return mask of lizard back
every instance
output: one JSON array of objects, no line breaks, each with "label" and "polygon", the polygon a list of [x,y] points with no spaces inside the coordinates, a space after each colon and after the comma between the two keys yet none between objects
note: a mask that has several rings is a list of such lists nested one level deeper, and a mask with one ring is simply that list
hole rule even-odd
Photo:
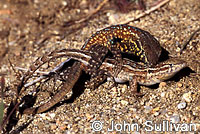
[{"label": "lizard back", "polygon": [[[82,48],[82,49],[87,50],[93,45],[96,44],[100,44],[105,46],[109,49],[111,49],[111,44],[118,45],[117,47],[121,52],[126,53],[132,54],[137,56],[141,59],[140,60],[150,65],[155,65],[158,61],[162,50],[160,45],[158,41],[148,32],[133,26],[125,25],[115,25],[108,27],[96,32],[96,33],[91,36],[86,42]],[[120,42],[118,43],[114,44],[116,43],[114,42]]]}]

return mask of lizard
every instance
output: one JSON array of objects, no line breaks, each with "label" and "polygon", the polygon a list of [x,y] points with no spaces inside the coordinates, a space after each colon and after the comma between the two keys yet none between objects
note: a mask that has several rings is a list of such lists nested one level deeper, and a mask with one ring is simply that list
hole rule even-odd
[{"label": "lizard", "polygon": [[[100,45],[107,47],[111,52],[112,53],[114,58],[115,58],[118,66],[115,66],[116,69],[115,74],[117,74],[121,67],[122,59],[121,53],[132,54],[139,57],[139,59],[145,63],[149,66],[153,66],[153,65],[157,64],[162,51],[160,44],[155,37],[148,32],[139,28],[131,26],[124,24],[120,24],[122,25],[114,25],[103,29],[98,31],[89,38],[82,47],[81,49],[84,50],[89,50],[92,46],[97,44]],[[101,63],[96,61],[93,62],[99,65],[96,68],[92,67],[90,72],[90,73],[94,72],[93,73],[95,77],[95,69],[99,67]],[[58,70],[60,69],[59,65]]]},{"label": "lizard", "polygon": [[[53,99],[52,99],[48,102],[48,105],[46,105],[46,108],[44,108],[43,110],[40,110],[40,111],[35,111],[35,113],[38,113],[43,111],[43,112],[49,109],[52,106],[57,103],[58,101],[61,100],[61,98],[63,97],[64,94],[66,94],[69,89],[72,88],[76,81],[75,79],[71,85],[71,87],[70,87],[70,84],[65,83],[60,92],[56,95],[53,97]],[[155,41],[156,40],[151,38],[152,35],[149,34],[148,33],[146,34],[147,35],[146,37],[148,36],[150,41],[151,40],[151,44],[154,44],[155,46],[154,47],[156,51],[156,47],[155,46],[157,46],[157,45],[155,45],[155,44],[158,44],[158,43],[156,43],[157,41]],[[71,78],[79,78],[80,74],[78,72],[77,75],[73,75],[73,73],[67,76],[69,76],[69,79],[71,77]],[[54,68],[54,70],[52,72],[55,72],[56,70],[59,70],[60,67],[62,67],[64,63],[65,64],[65,62],[63,62],[60,66],[58,66],[58,68]],[[40,80],[40,79],[37,80],[29,84],[26,84],[27,85],[27,88],[29,86]],[[98,32],[96,33],[97,35],[102,32]],[[41,79],[45,78],[45,76],[42,76]],[[93,39],[91,39],[92,37],[91,36],[89,40],[92,40],[93,41]],[[38,69],[33,67],[33,69],[37,70]],[[96,39],[94,38],[95,40],[99,37],[97,36]],[[159,57],[159,53],[157,55]],[[92,36],[95,37],[95,35]],[[109,31],[109,29],[107,29]],[[80,72],[80,70],[78,70]],[[71,75],[73,75],[72,77]],[[61,95],[59,96],[59,94]],[[129,26],[127,25],[129,27]],[[146,39],[147,40],[147,38]],[[162,72],[162,70],[161,71]],[[106,30],[106,29],[105,29]],[[119,32],[118,32],[119,33]],[[144,36],[145,37],[145,36]],[[154,43],[153,43],[154,42]],[[87,44],[87,43],[86,43]],[[147,58],[146,58],[147,59]],[[68,61],[67,61],[68,62]],[[181,67],[180,68],[181,68]],[[32,73],[33,73],[33,72]],[[61,97],[60,97],[61,96]]]},{"label": "lizard", "polygon": [[[133,54],[139,57],[141,61],[142,61],[147,64],[147,65],[152,66],[158,63],[160,55],[161,55],[162,49],[159,42],[158,42],[156,38],[148,32],[136,27],[131,26],[124,24],[120,25],[114,25],[103,29],[99,31],[98,31],[89,38],[85,43],[81,49],[84,50],[88,50],[94,45],[98,44],[106,47],[110,50],[117,62],[122,62],[121,53]],[[30,66],[30,70],[24,75],[26,76],[31,76],[34,72],[34,70],[37,70],[43,62],[44,59],[40,58],[41,60],[42,61],[37,60],[34,64]],[[66,60],[66,61],[62,63],[54,69],[53,68],[53,72],[59,71],[68,60]],[[94,61],[95,64],[95,62],[98,64],[97,68],[100,64],[102,64],[96,61]],[[94,71],[92,72],[95,74],[94,67],[90,72]],[[28,77],[23,81],[25,82],[30,78]],[[75,66],[78,66],[78,62],[77,65]]]},{"label": "lizard", "polygon": [[[92,46],[97,45],[101,45],[107,48],[110,50],[116,60],[117,61],[122,62],[121,53],[127,53],[132,54],[138,56],[141,60],[142,61],[148,65],[151,66],[155,65],[158,61],[162,50],[160,45],[159,43],[150,33],[139,28],[127,25],[115,25],[103,29],[99,31],[98,31],[89,38],[86,42],[81,49],[84,50],[89,50]],[[30,70],[25,73],[25,77],[23,82],[26,83],[31,76],[49,57],[47,56],[43,56],[42,58],[38,58],[34,64],[30,66]],[[71,68],[68,72],[73,72],[75,67],[79,73],[75,73],[74,75],[70,76],[69,77],[67,72],[66,79],[66,81],[71,81],[67,79],[71,79],[75,80],[71,82],[73,86],[76,82],[75,78],[76,79],[80,77],[82,68],[83,70],[82,64],[79,62],[75,62]],[[96,71],[95,70],[100,66],[102,62],[97,62],[94,58],[90,61],[97,64],[93,64],[91,65],[93,66],[88,69],[89,74],[93,76],[92,79],[96,75]],[[54,69],[53,68],[53,72],[59,72],[65,62]],[[55,104],[61,100],[63,96],[59,96],[56,100],[53,96],[53,100],[51,102],[55,99]],[[66,93],[67,91],[69,86],[67,86],[67,82],[62,86],[67,88],[63,88],[60,90],[65,90]],[[106,55],[107,52],[104,52],[100,51],[96,53],[102,53],[101,55]],[[49,110],[50,107],[45,108]],[[96,58],[99,59],[104,59],[102,58]],[[116,72],[115,70],[115,76],[117,73]],[[21,89],[20,93],[23,91]],[[63,92],[64,95],[64,91],[59,91]],[[69,60],[65,61],[68,62]],[[119,65],[122,66],[122,64]],[[53,102],[52,105],[53,107]]]},{"label": "lizard", "polygon": [[[166,80],[172,77],[178,72],[182,69],[187,66],[186,62],[177,58],[171,58],[165,61],[160,63],[153,67],[149,67],[143,64],[140,64],[134,61],[125,58],[123,59],[123,63],[121,71],[119,72],[117,76],[114,76],[114,73],[115,59],[106,58],[105,60],[100,67],[99,71],[101,75],[99,75],[102,79],[98,82],[101,82],[103,79],[108,77],[108,81],[109,80],[114,77],[115,81],[119,83],[127,82],[128,80],[130,87],[130,89],[134,94],[137,89],[138,85],[144,85],[148,86],[156,84]],[[53,57],[50,60],[56,57],[69,57],[73,59],[77,60],[82,63],[83,70],[87,72],[88,67],[91,63],[89,61],[93,58],[92,53],[91,51],[78,50],[74,49],[64,49],[66,50],[61,50],[54,53],[50,56],[48,57]],[[50,101],[36,108],[30,108],[26,109],[23,113],[27,114],[40,113],[46,111],[49,106],[56,104],[57,100],[55,99],[51,99]],[[69,89],[73,87],[72,81],[74,80],[73,78],[71,81],[66,81],[70,83],[65,83],[64,88],[67,88],[67,92]],[[60,90],[59,94],[57,94],[52,98],[55,98],[55,96],[59,97],[64,95],[62,90]],[[74,72],[71,72],[67,75],[68,77],[77,73],[79,74],[80,73],[74,70]],[[102,74],[103,75],[107,76],[102,78]],[[77,78],[76,76],[75,79],[77,81]]]}]

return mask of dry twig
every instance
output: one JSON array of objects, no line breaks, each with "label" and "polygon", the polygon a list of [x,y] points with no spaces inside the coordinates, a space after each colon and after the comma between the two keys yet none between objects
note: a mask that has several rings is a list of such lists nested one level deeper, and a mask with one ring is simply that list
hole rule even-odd
[{"label": "dry twig", "polygon": [[92,10],[92,14],[91,12],[87,17],[75,22],[76,23],[80,23],[84,22],[88,20],[94,15],[99,12],[102,8],[109,0],[105,0],[101,3],[100,4],[93,12]]},{"label": "dry twig", "polygon": [[197,29],[197,30],[193,32],[190,36],[183,44],[181,49],[180,50],[180,55],[182,53],[185,48],[186,48],[187,44],[190,44],[188,43],[192,40],[196,33],[200,31],[200,28]]},{"label": "dry twig", "polygon": [[158,9],[170,1],[171,0],[164,0],[157,5],[153,7],[148,10],[145,11],[134,18],[132,18],[121,23],[122,24],[127,24],[134,21],[139,19],[145,16]]}]

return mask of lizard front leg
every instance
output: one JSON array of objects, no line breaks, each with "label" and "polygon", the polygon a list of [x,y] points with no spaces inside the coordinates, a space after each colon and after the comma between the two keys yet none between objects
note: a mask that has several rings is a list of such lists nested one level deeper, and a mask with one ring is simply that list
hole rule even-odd
[{"label": "lizard front leg", "polygon": [[111,42],[111,51],[113,55],[114,59],[116,59],[115,65],[113,71],[114,69],[114,77],[116,77],[118,75],[122,68],[123,62],[121,52],[119,48],[120,46],[120,44],[116,38],[113,38],[113,40],[109,42]]},{"label": "lizard front leg", "polygon": [[[95,76],[91,77],[90,81],[87,81],[85,87],[93,90],[99,86],[99,85],[105,81],[107,77],[104,73],[105,72],[102,72],[102,73]],[[102,70],[98,72],[100,72],[105,70]]]},{"label": "lizard front leg", "polygon": [[86,86],[84,87],[89,88],[93,90],[96,88],[108,78],[108,77],[111,78],[114,83],[114,86],[116,86],[116,82],[112,73],[114,73],[110,70],[103,69],[99,69],[96,71],[96,75],[92,75],[90,81],[88,81],[86,82]]},{"label": "lizard front leg", "polygon": [[[121,71],[122,65],[122,61],[120,52],[115,46],[117,45],[113,45],[113,50],[115,58],[115,59],[119,59],[121,60],[116,60],[115,66],[113,67],[117,67],[117,68],[109,70],[104,69],[100,69],[98,68],[102,65],[102,61],[103,63],[105,57],[108,52],[108,48],[104,46],[96,44],[97,45],[93,45],[90,49],[91,60],[90,58],[89,63],[86,69],[85,68],[86,73],[87,73],[92,76],[91,77],[90,81],[87,82],[86,85],[87,88],[94,89],[100,85],[107,77],[113,77],[113,81],[114,79],[115,74],[116,75]],[[110,73],[113,72],[114,74],[114,76]],[[121,61],[120,63],[117,61]],[[109,72],[110,70],[111,72]]]}]

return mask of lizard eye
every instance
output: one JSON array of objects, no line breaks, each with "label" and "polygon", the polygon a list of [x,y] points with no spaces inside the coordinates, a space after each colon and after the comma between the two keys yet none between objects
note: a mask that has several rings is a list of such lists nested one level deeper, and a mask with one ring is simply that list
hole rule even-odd
[{"label": "lizard eye", "polygon": [[170,64],[170,68],[169,72],[173,72],[174,71],[174,67],[173,64]]}]

